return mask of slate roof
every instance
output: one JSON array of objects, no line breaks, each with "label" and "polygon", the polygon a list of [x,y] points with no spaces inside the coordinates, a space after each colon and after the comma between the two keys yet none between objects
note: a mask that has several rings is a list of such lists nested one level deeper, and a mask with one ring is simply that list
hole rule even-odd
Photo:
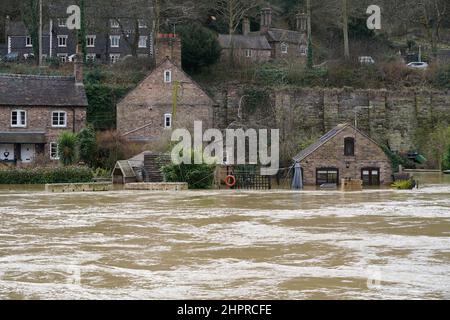
[{"label": "slate roof", "polygon": [[265,36],[259,35],[247,35],[249,36],[241,35],[232,35],[230,40],[230,35],[220,34],[218,40],[222,48],[228,49],[231,48],[231,43],[233,43],[235,48],[245,49],[266,50],[271,50],[271,47]]},{"label": "slate roof", "polygon": [[339,124],[339,125],[332,129],[324,135],[318,140],[305,149],[303,150],[292,159],[295,161],[301,161],[318,149],[338,134],[347,127],[352,125],[348,124]]},{"label": "slate roof", "polygon": [[[7,35],[10,36],[24,36],[29,35],[29,33],[26,28],[24,23],[21,21],[11,21],[8,23],[7,30]],[[43,36],[48,36],[49,34],[49,26],[50,25],[46,24],[43,27]]]},{"label": "slate roof", "polygon": [[[270,28],[268,32],[266,34],[268,38],[268,41],[280,42],[284,42],[298,44],[307,44],[306,34],[296,31],[281,29],[274,28]],[[259,32],[251,32],[250,35],[253,36],[258,35],[261,33]]]},{"label": "slate roof", "polygon": [[43,76],[33,75],[16,75],[0,74],[0,106],[49,106],[72,107],[78,106],[83,107],[88,105],[86,94],[83,86],[76,86],[74,77]]}]

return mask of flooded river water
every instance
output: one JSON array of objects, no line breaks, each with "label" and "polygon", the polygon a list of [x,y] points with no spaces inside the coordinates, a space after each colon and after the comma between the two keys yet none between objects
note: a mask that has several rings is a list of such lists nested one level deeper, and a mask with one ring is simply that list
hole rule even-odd
[{"label": "flooded river water", "polygon": [[218,191],[152,192],[118,191],[106,193],[66,194],[47,194],[39,186],[24,191],[22,187],[0,187],[0,299],[204,299],[238,298],[259,299],[351,299],[450,298],[450,178],[440,176],[421,184],[421,189],[409,191],[375,190],[345,194],[337,191],[312,191],[298,192],[282,191],[250,192]]}]

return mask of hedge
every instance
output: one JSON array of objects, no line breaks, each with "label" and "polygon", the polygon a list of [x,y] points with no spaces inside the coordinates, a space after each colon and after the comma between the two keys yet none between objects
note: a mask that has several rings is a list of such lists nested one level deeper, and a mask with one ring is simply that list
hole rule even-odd
[{"label": "hedge", "polygon": [[0,170],[0,184],[36,184],[59,183],[80,183],[93,181],[93,171],[86,167],[73,166],[69,167],[62,167],[50,168],[46,167],[26,168],[14,169]]}]

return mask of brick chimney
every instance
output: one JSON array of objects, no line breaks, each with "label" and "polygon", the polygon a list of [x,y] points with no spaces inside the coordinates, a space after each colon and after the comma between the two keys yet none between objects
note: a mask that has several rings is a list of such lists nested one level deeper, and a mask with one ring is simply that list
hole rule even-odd
[{"label": "brick chimney", "polygon": [[250,32],[250,21],[246,16],[243,20],[242,25],[242,29],[243,35],[247,36]]},{"label": "brick chimney", "polygon": [[260,32],[263,34],[268,32],[271,26],[272,20],[272,10],[269,6],[268,8],[263,8],[261,11],[261,17]]},{"label": "brick chimney", "polygon": [[296,16],[296,31],[303,32],[301,33],[305,33],[307,32],[307,28],[308,18],[307,14],[303,13],[298,13]]},{"label": "brick chimney", "polygon": [[158,65],[162,62],[167,58],[176,65],[180,67],[182,66],[181,57],[181,39],[175,34],[159,34],[157,38],[156,49],[156,65]]},{"label": "brick chimney", "polygon": [[75,84],[78,86],[83,86],[83,55],[81,54],[79,45],[77,45],[76,49],[76,53],[74,59],[74,70]]}]

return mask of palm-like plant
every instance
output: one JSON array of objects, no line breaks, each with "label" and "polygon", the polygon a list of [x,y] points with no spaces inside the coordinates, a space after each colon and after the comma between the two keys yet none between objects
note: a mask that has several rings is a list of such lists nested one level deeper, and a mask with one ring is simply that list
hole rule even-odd
[{"label": "palm-like plant", "polygon": [[77,135],[73,133],[67,131],[60,134],[58,138],[58,155],[61,163],[66,166],[75,164],[77,161]]}]

